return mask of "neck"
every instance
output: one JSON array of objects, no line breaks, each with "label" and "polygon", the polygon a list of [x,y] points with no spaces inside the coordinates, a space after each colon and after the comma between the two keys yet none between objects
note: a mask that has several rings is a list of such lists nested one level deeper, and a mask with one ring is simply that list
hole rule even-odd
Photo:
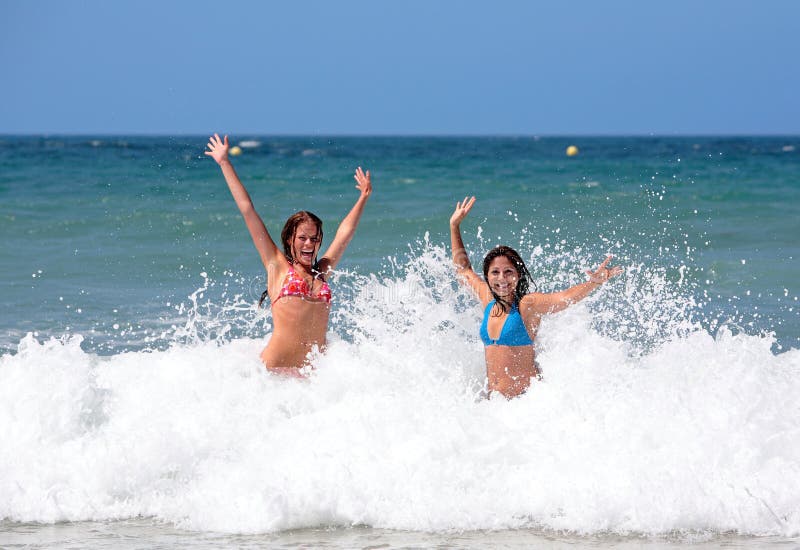
[{"label": "neck", "polygon": [[314,266],[307,267],[296,260],[292,260],[291,264],[296,271],[299,267],[304,273],[312,275],[316,272],[315,271]]},{"label": "neck", "polygon": [[511,296],[502,297],[495,295],[494,296],[495,301],[499,304],[502,304],[509,308],[513,308],[516,304],[516,294],[512,294]]}]

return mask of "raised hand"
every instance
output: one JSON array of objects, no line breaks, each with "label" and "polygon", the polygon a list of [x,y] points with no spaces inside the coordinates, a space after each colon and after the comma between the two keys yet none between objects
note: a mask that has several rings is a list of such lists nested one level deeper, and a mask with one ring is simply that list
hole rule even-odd
[{"label": "raised hand", "polygon": [[473,197],[465,197],[463,201],[458,201],[455,210],[451,217],[450,222],[450,226],[458,226],[471,210],[477,198]]},{"label": "raised hand", "polygon": [[204,152],[206,156],[211,156],[219,165],[228,160],[228,152],[229,148],[228,137],[226,134],[223,141],[217,133],[210,137],[207,146],[209,150]]},{"label": "raised hand", "polygon": [[365,174],[361,167],[358,167],[355,173],[354,178],[357,182],[356,188],[360,190],[362,196],[370,196],[372,189],[370,173],[368,169]]},{"label": "raised hand", "polygon": [[598,267],[595,271],[587,270],[586,272],[589,276],[590,282],[601,284],[623,272],[623,268],[618,266],[608,268],[607,265],[612,258],[612,255],[607,255],[606,259]]}]

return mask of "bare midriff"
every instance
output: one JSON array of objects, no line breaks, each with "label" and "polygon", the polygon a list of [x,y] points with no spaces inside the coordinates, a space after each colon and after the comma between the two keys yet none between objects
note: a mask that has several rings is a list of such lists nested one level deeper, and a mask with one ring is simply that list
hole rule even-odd
[{"label": "bare midriff", "polygon": [[517,346],[490,345],[485,347],[485,356],[487,368],[488,390],[499,392],[506,397],[510,398],[518,396],[526,391],[530,385],[532,378],[538,375],[538,370],[535,364],[535,354],[533,345]]},{"label": "bare midriff", "polygon": [[324,350],[330,310],[330,304],[323,301],[294,296],[286,296],[272,303],[273,333],[267,345],[261,354],[261,358],[268,370],[281,374],[298,375],[297,370],[307,365],[308,354],[315,349]]}]

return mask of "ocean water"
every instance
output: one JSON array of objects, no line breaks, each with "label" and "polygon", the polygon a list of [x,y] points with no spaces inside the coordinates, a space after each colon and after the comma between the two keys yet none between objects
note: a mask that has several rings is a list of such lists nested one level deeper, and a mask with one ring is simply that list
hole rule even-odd
[{"label": "ocean water", "polygon": [[[257,357],[271,333],[270,311],[255,306],[265,284],[263,270],[217,166],[202,154],[206,137],[4,137],[0,137],[0,509],[0,543],[103,547],[127,538],[163,545],[462,546],[695,544],[791,547],[800,537],[800,266],[800,137],[395,138],[232,136],[244,152],[233,160],[273,236],[295,210],[310,209],[326,221],[323,248],[356,198],[352,173],[358,165],[372,170],[374,190],[355,238],[331,283],[335,295],[328,351],[313,357],[309,380],[283,380],[265,373]],[[553,291],[584,280],[583,272],[611,253],[627,271],[585,301],[544,321],[536,344],[545,378],[516,400],[483,399],[483,355],[477,332],[481,308],[455,282],[446,249],[449,214],[465,194],[479,199],[462,229],[475,266],[495,243],[512,244],[525,258],[540,290]],[[572,143],[581,149],[575,158],[563,153]]]}]

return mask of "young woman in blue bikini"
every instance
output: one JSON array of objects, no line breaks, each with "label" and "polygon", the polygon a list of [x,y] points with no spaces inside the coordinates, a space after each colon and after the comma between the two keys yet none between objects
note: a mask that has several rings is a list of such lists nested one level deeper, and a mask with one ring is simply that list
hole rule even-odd
[{"label": "young woman in blue bikini", "polygon": [[525,392],[539,372],[535,359],[534,341],[543,315],[559,311],[581,300],[608,280],[623,272],[621,267],[607,267],[612,256],[607,257],[595,271],[588,270],[589,281],[571,287],[563,291],[552,293],[529,292],[530,275],[520,255],[508,246],[497,246],[488,253],[483,262],[483,279],[473,270],[462,241],[460,225],[475,203],[475,197],[466,198],[458,203],[450,220],[451,245],[453,258],[459,281],[471,288],[480,300],[484,308],[484,317],[479,333],[485,347],[488,388],[490,392],[497,391],[509,399]]},{"label": "young woman in blue bikini", "polygon": [[282,251],[272,240],[248,193],[238,177],[228,157],[229,144],[227,135],[222,139],[216,133],[209,140],[205,154],[213,158],[219,165],[235,201],[243,217],[267,273],[267,289],[261,299],[271,298],[274,333],[260,356],[266,367],[272,372],[299,377],[300,370],[306,363],[308,355],[314,348],[324,349],[330,311],[331,291],[326,280],[327,274],[335,268],[353,237],[365,205],[372,191],[370,172],[365,172],[359,167],[354,175],[360,195],[353,207],[341,223],[331,244],[321,258],[317,258],[323,236],[321,219],[307,211],[297,212],[288,219],[281,233]]}]

